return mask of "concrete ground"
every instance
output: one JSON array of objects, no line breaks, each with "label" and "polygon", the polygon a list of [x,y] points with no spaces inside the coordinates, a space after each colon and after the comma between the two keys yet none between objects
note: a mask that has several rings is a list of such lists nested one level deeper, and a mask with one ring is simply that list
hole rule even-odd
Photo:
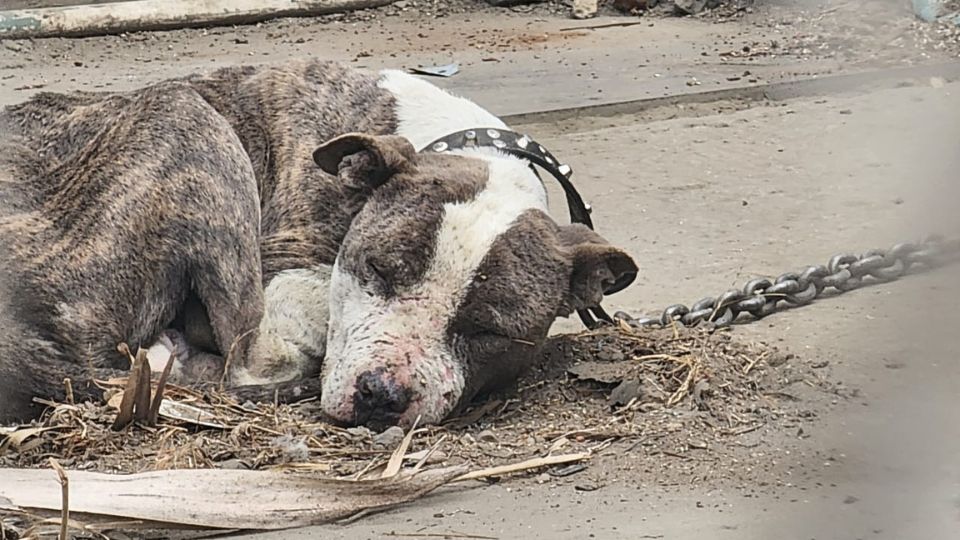
[{"label": "concrete ground", "polygon": [[[960,434],[956,404],[960,396],[958,267],[947,268],[828,299],[733,330],[830,363],[831,377],[856,390],[855,398],[817,404],[822,417],[805,439],[785,433],[775,446],[750,450],[752,459],[768,458],[777,481],[760,486],[745,482],[660,482],[655,472],[632,466],[643,456],[620,452],[598,456],[589,466],[606,480],[597,491],[577,491],[570,482],[510,479],[492,486],[445,489],[422,501],[347,524],[248,536],[258,538],[368,538],[401,537],[757,539],[951,539],[960,537]],[[674,104],[633,116],[595,117],[587,114],[557,122],[519,125],[572,165],[575,181],[593,206],[599,231],[634,254],[643,271],[635,286],[608,300],[608,308],[648,314],[674,302],[690,302],[763,275],[825,261],[837,251],[863,252],[935,231],[959,234],[960,82],[925,74],[878,87],[771,103],[732,99],[693,106]],[[901,10],[864,32],[865,17],[847,4],[807,3],[798,8],[774,4],[744,19],[722,24],[686,19],[660,19],[630,27],[577,31],[562,28],[617,20],[578,21],[511,15],[472,19],[469,14],[422,22],[409,15],[364,22],[281,21],[252,27],[85,39],[4,43],[0,50],[0,104],[14,103],[39,90],[129,88],[156,79],[234,63],[279,60],[299,54],[338,59],[370,67],[461,62],[462,73],[440,81],[504,115],[726,88],[742,88],[782,80],[949,60],[949,53],[913,40],[913,24]],[[770,43],[774,39],[796,53],[740,57],[719,54]],[[578,330],[574,320],[558,323],[556,331]]]}]

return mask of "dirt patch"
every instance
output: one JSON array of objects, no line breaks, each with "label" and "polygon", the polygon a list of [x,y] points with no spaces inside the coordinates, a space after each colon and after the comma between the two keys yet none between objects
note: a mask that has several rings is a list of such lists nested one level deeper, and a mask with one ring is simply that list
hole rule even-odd
[{"label": "dirt patch", "polygon": [[[414,452],[436,447],[431,462],[470,462],[478,466],[495,466],[550,454],[588,451],[599,455],[612,445],[648,456],[680,456],[690,451],[711,455],[746,448],[743,438],[788,430],[802,435],[804,426],[817,418],[818,395],[843,393],[841,388],[828,382],[822,366],[761,343],[741,340],[729,331],[685,330],[637,330],[620,328],[552,338],[540,366],[522,380],[517,391],[499,399],[487,400],[442,426],[426,428],[414,440]],[[284,468],[323,471],[333,476],[354,477],[383,467],[404,433],[397,428],[378,434],[364,428],[343,429],[316,421],[317,401],[313,399],[290,405],[239,403],[219,393],[168,387],[167,399],[197,408],[200,422],[164,418],[157,429],[135,427],[118,432],[110,429],[117,411],[109,404],[58,404],[30,429],[37,430],[15,442],[0,459],[0,467],[48,467],[48,457],[56,457],[66,468],[112,472],[135,472],[173,468]],[[583,465],[549,471],[555,476],[579,472]],[[111,381],[108,386],[121,389],[123,381]]]}]

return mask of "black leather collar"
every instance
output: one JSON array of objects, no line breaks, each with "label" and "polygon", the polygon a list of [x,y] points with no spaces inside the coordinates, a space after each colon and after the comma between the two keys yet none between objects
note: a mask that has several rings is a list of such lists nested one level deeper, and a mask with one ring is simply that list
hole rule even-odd
[{"label": "black leather collar", "polygon": [[[536,174],[535,164],[550,173],[561,185],[565,193],[571,221],[585,225],[591,229],[594,228],[591,216],[592,208],[583,199],[570,180],[573,171],[570,166],[559,162],[554,156],[541,145],[527,136],[501,128],[474,128],[449,134],[430,143],[423,151],[440,153],[464,148],[481,147],[495,148],[505,153],[528,161]],[[578,311],[579,317],[588,328],[595,329],[605,323],[612,323],[612,318],[599,306]],[[609,289],[605,294],[611,294],[618,291]]]}]

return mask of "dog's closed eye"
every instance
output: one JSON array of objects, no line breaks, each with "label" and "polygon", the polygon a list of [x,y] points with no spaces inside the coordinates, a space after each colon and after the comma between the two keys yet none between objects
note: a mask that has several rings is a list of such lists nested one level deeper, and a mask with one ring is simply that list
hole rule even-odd
[{"label": "dog's closed eye", "polygon": [[392,278],[389,268],[381,262],[374,259],[367,259],[367,267],[372,277],[384,284],[388,284]]}]

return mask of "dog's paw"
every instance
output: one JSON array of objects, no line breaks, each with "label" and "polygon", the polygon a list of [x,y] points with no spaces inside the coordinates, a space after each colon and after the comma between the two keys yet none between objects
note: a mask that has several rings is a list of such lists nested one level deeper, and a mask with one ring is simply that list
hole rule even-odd
[{"label": "dog's paw", "polygon": [[162,372],[166,367],[172,356],[174,359],[174,363],[170,373],[173,375],[181,370],[183,361],[189,356],[190,351],[190,347],[183,335],[177,330],[168,329],[162,332],[155,343],[148,348],[147,353],[147,358],[151,371],[155,373]]},{"label": "dog's paw", "polygon": [[169,329],[161,333],[156,342],[148,349],[147,358],[152,372],[158,373],[163,371],[172,356],[173,364],[168,379],[171,382],[183,384],[220,381],[224,368],[224,360],[220,356],[200,350],[190,345],[184,335],[177,330]]}]

